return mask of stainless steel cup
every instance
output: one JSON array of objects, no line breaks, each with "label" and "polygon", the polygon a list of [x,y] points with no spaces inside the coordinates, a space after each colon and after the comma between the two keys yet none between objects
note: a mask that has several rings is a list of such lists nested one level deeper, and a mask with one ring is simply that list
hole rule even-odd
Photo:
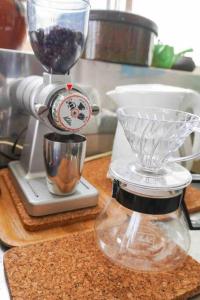
[{"label": "stainless steel cup", "polygon": [[47,177],[47,185],[49,190],[52,194],[61,195],[66,195],[71,194],[75,191],[76,187],[79,182],[81,175],[83,167],[85,157],[86,149],[86,137],[76,134],[62,135],[55,133],[49,133],[44,136],[44,159]]}]

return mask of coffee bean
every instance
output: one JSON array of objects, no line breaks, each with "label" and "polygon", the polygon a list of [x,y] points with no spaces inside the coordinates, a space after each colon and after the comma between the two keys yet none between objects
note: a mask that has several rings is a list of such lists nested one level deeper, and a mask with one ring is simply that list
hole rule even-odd
[{"label": "coffee bean", "polygon": [[82,53],[84,45],[84,35],[80,32],[74,31],[68,28],[57,26],[52,27],[48,27],[44,29],[41,28],[35,31],[31,31],[29,32],[31,44],[34,52],[36,56],[40,61],[44,67],[47,71],[56,74],[66,74],[75,63]]}]

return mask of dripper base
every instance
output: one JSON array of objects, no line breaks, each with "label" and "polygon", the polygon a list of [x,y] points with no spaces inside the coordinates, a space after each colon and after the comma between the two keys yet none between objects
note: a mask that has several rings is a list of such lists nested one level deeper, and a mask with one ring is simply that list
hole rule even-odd
[{"label": "dripper base", "polygon": [[111,178],[115,178],[121,182],[140,189],[163,190],[167,191],[172,190],[182,189],[191,183],[192,177],[189,171],[180,165],[176,163],[171,163],[166,165],[160,172],[156,173],[144,171],[137,167],[137,164],[132,160],[119,159],[111,163],[109,171]]}]

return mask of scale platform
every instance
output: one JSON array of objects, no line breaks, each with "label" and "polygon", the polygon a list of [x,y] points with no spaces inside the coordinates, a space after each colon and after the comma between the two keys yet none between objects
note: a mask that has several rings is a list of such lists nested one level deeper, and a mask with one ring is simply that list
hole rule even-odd
[{"label": "scale platform", "polygon": [[66,196],[59,196],[51,194],[48,190],[45,174],[40,174],[36,177],[30,177],[26,176],[25,172],[19,161],[9,162],[9,167],[15,180],[15,182],[22,195],[22,200],[25,207],[29,215],[36,216],[41,216],[63,212],[79,209],[95,206],[97,205],[99,192],[87,181],[82,176],[80,182],[78,185],[76,190],[73,194]]}]

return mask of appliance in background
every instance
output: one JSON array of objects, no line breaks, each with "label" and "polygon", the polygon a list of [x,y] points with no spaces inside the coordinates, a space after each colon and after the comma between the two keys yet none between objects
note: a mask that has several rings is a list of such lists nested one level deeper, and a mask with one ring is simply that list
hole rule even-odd
[{"label": "appliance in background", "polygon": [[154,44],[154,40],[158,33],[157,25],[151,20],[135,14],[113,10],[92,10],[90,14],[89,29],[88,37],[84,53],[82,58],[127,64],[132,64],[146,66],[150,66],[152,61]]}]

